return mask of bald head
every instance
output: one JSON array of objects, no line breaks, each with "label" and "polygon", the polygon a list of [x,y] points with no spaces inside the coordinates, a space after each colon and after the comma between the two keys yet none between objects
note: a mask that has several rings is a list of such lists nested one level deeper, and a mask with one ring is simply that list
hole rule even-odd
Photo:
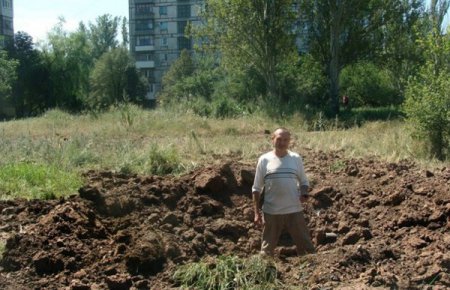
[{"label": "bald head", "polygon": [[281,128],[277,128],[272,134],[272,139],[273,139],[278,135],[282,135],[289,136],[290,138],[291,134],[290,131],[287,129],[283,127],[279,127]]},{"label": "bald head", "polygon": [[290,143],[290,140],[291,136],[290,131],[284,128],[278,128],[273,132],[272,137],[272,142],[274,147],[275,153],[278,157],[282,157],[287,154]]}]

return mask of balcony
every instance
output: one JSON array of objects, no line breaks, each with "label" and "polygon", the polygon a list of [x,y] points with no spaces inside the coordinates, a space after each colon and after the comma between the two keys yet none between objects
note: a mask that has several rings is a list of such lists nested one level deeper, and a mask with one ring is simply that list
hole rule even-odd
[{"label": "balcony", "polygon": [[155,66],[155,62],[153,61],[136,61],[136,68],[140,69],[145,68],[154,68]]},{"label": "balcony", "polygon": [[153,51],[155,49],[153,45],[145,45],[141,46],[136,46],[135,49],[136,52],[149,51]]}]

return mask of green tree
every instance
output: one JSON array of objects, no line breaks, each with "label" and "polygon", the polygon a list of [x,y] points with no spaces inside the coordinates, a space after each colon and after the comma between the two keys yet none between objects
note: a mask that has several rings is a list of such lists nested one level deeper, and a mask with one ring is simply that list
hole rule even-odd
[{"label": "green tree", "polygon": [[42,50],[44,62],[49,72],[48,86],[49,86],[46,108],[58,107],[73,111],[79,111],[82,107],[84,98],[88,92],[89,88],[88,80],[89,72],[93,62],[90,45],[87,39],[86,30],[82,23],[75,33],[69,33],[63,29],[65,21],[62,17],[59,23],[54,27],[48,35],[48,41],[43,45]]},{"label": "green tree", "polygon": [[12,104],[14,105],[16,117],[22,117],[30,115],[35,115],[42,112],[45,101],[47,94],[47,88],[46,84],[48,79],[48,72],[43,64],[42,57],[40,51],[34,48],[32,37],[26,33],[20,31],[15,34],[13,46],[10,49],[9,53],[11,57],[17,60],[19,64],[17,70],[17,79],[13,86],[12,97]]},{"label": "green tree", "polygon": [[0,115],[9,115],[8,112],[5,112],[4,109],[11,100],[12,87],[17,78],[17,74],[16,70],[18,65],[18,61],[13,59],[8,58],[6,51],[0,50],[0,104],[3,104],[2,108],[0,111]]},{"label": "green tree", "polygon": [[194,35],[200,39],[203,47],[220,51],[222,59],[221,63],[226,70],[247,71],[252,69],[259,74],[264,81],[267,95],[273,98],[281,99],[280,86],[278,71],[278,66],[286,61],[286,56],[295,51],[294,34],[293,28],[295,19],[292,0],[232,0],[228,1],[218,0],[207,0],[205,12],[203,16],[205,20],[205,25],[198,29]]},{"label": "green tree", "polygon": [[103,53],[107,52],[117,47],[118,45],[117,34],[118,36],[118,29],[121,18],[116,16],[116,18],[109,14],[98,16],[95,23],[89,23],[89,38],[91,43],[93,47],[93,56],[96,60],[101,57]]},{"label": "green tree", "polygon": [[[450,156],[450,35],[442,35],[441,28],[442,23],[438,21],[432,21],[433,30],[429,34],[420,44],[424,48],[426,61],[418,76],[410,81],[406,91],[404,110],[407,116],[407,120],[412,126],[414,135],[425,144],[431,156],[435,157],[442,160]],[[434,10],[436,7],[431,6],[431,14],[446,15]],[[443,17],[432,16],[432,19],[443,19]],[[448,6],[443,5],[446,10]]]},{"label": "green tree", "polygon": [[[141,101],[145,95],[145,90],[146,84],[143,78],[139,76],[134,63],[126,48],[122,47],[118,47],[108,52],[104,53],[96,63],[92,73],[90,81],[92,90],[88,100],[89,106],[95,108],[105,108],[113,104],[126,102],[130,101],[137,102]],[[140,81],[136,84],[137,79]]]},{"label": "green tree", "polygon": [[164,75],[162,79],[162,90],[160,94],[160,102],[167,104],[173,102],[177,102],[181,99],[187,99],[192,92],[188,91],[185,87],[183,83],[186,78],[193,75],[195,68],[194,62],[190,54],[187,50],[183,50],[181,53],[179,58],[173,62],[169,69]]},{"label": "green tree", "polygon": [[381,69],[386,69],[392,72],[395,89],[397,92],[399,102],[403,101],[405,87],[410,77],[416,75],[425,61],[421,47],[417,45],[417,41],[426,35],[426,22],[424,0],[396,0],[394,1],[388,1],[382,13],[379,13],[371,17],[377,18],[378,23],[383,23],[372,34],[372,42],[371,46],[373,54],[366,58]]},{"label": "green tree", "polygon": [[[326,67],[326,73],[328,77],[329,87],[328,97],[331,113],[336,115],[339,111],[339,97],[340,93],[339,80],[341,71],[345,66],[363,59],[374,60],[385,50],[388,45],[387,41],[393,39],[400,30],[387,30],[387,23],[402,23],[401,27],[407,27],[411,29],[414,21],[407,19],[419,9],[417,1],[379,0],[362,1],[358,0],[305,0],[300,2],[302,23],[308,31],[306,38],[310,53]],[[385,38],[387,32],[391,38]]]},{"label": "green tree", "polygon": [[351,96],[351,106],[370,106],[375,107],[379,106],[400,105],[400,98],[398,98],[398,92],[395,87],[393,74],[389,70],[381,68],[370,62],[362,61],[357,63],[349,65],[343,69],[340,78],[340,85],[344,94],[350,96]]}]

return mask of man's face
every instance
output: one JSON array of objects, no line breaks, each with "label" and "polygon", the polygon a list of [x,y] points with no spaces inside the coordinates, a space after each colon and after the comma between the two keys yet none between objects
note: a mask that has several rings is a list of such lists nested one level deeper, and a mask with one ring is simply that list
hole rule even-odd
[{"label": "man's face", "polygon": [[273,142],[274,148],[278,151],[284,151],[288,150],[290,142],[290,135],[288,132],[280,130],[276,130],[273,137]]}]

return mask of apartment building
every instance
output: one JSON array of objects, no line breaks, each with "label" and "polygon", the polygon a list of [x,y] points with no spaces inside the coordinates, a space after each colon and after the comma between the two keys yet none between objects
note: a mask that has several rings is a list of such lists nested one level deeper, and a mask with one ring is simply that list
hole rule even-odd
[{"label": "apartment building", "polygon": [[0,0],[0,48],[2,48],[6,46],[9,42],[13,41],[14,34],[13,23],[13,0]]},{"label": "apartment building", "polygon": [[149,89],[147,95],[147,99],[150,103],[155,101],[157,94],[161,89],[161,82],[164,74],[170,66],[179,56],[183,49],[192,50],[192,39],[185,37],[185,29],[189,22],[195,23],[199,21],[199,13],[203,0],[129,0],[129,24],[130,50],[136,61],[136,67],[142,71],[149,81]]}]

